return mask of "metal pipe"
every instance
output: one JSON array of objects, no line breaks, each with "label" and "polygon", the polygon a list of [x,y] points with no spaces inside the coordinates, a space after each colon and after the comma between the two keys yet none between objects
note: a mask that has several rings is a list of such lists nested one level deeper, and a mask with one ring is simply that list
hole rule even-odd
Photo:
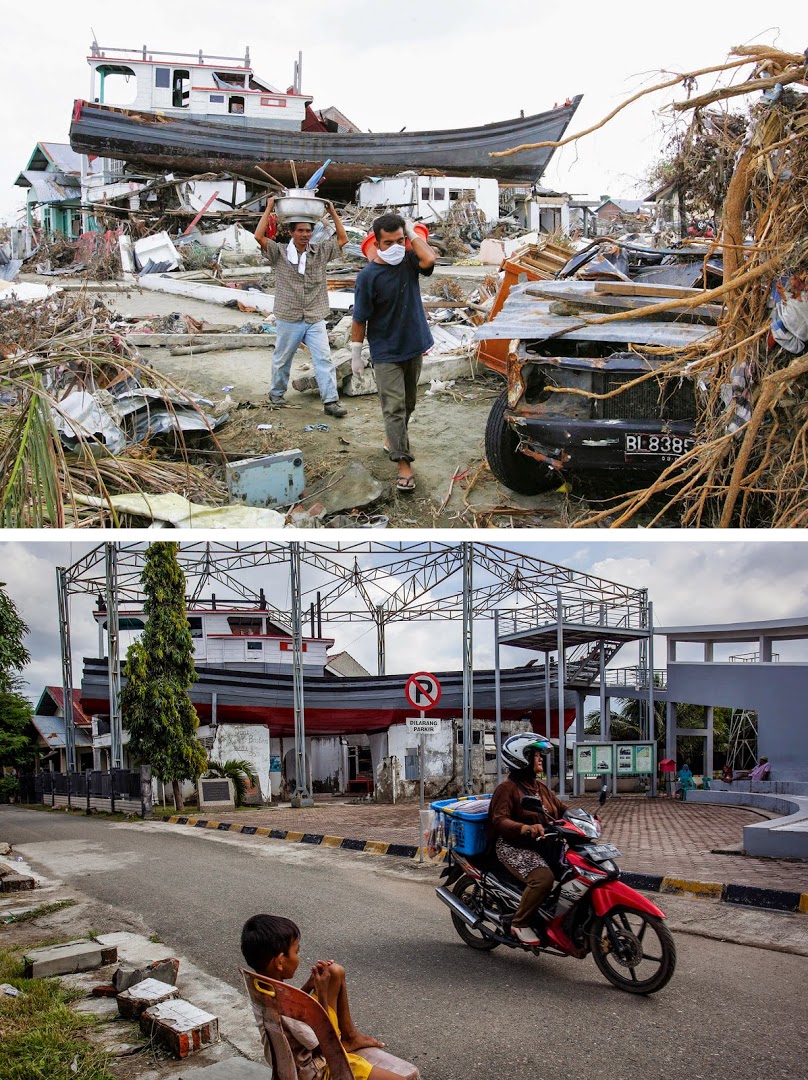
[{"label": "metal pipe", "polygon": [[321,593],[318,591],[316,595],[317,630],[317,637],[322,639],[322,612]]},{"label": "metal pipe", "polygon": [[462,654],[463,666],[463,793],[468,794],[473,793],[472,757],[473,689],[473,637],[472,590],[473,544],[465,541],[462,545],[463,571],[463,618],[462,622],[463,644]]},{"label": "metal pipe", "polygon": [[[547,741],[551,741],[551,700],[550,677],[550,654],[549,650],[545,652],[545,728]],[[550,788],[552,780],[552,750],[547,756],[547,762],[546,766],[547,774],[547,784]]]},{"label": "metal pipe", "polygon": [[295,789],[291,798],[291,805],[296,808],[313,805],[313,801],[307,787],[307,768],[305,746],[305,722],[303,692],[302,659],[302,631],[300,565],[300,542],[292,541],[289,546],[290,574],[290,587],[292,606],[293,679],[295,753]]},{"label": "metal pipe", "polygon": [[557,644],[558,652],[557,675],[558,684],[557,699],[557,707],[559,722],[559,795],[562,800],[566,793],[566,733],[565,726],[564,703],[565,670],[562,596],[560,590],[557,593]]},{"label": "metal pipe", "polygon": [[111,542],[106,545],[105,557],[106,579],[107,636],[110,727],[110,760],[111,769],[123,769],[122,722],[120,708],[120,671],[117,567],[118,551],[117,543]]},{"label": "metal pipe", "polygon": [[374,614],[376,624],[377,636],[377,675],[383,675],[386,673],[385,637],[385,622],[381,605],[377,605]]},{"label": "metal pipe", "polygon": [[646,737],[650,741],[655,741],[656,737],[655,713],[654,660],[653,621],[653,603],[649,601],[647,605],[648,645],[648,667],[649,729]]},{"label": "metal pipe", "polygon": [[501,746],[502,740],[501,717],[500,655],[499,626],[499,611],[495,609],[494,614],[495,656],[495,731],[496,753],[496,766],[497,786],[502,781],[502,765]]},{"label": "metal pipe", "polygon": [[63,696],[63,709],[65,729],[66,766],[69,773],[77,770],[75,735],[72,702],[72,690],[73,686],[69,612],[69,601],[66,580],[66,570],[58,566],[56,570],[62,676]]}]

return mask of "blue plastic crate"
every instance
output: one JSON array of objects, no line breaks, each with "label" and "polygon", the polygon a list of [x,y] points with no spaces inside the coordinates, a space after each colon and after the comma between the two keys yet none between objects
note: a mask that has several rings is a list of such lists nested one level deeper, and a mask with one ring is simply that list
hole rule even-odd
[{"label": "blue plastic crate", "polygon": [[[435,812],[441,814],[445,822],[447,838],[453,848],[461,854],[468,855],[481,854],[487,847],[487,831],[488,809],[491,795],[469,796],[460,800],[451,799],[432,802],[430,806]],[[463,803],[485,803],[485,808],[481,805],[473,810],[464,808]]]}]

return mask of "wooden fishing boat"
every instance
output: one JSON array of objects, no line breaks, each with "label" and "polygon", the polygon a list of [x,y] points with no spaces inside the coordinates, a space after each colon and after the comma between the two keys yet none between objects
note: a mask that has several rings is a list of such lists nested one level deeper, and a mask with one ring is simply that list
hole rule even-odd
[{"label": "wooden fishing boat", "polygon": [[[267,172],[291,187],[304,182],[327,160],[332,159],[323,186],[325,191],[358,183],[367,176],[390,176],[406,170],[463,176],[493,177],[503,181],[531,183],[538,181],[551,159],[553,147],[544,147],[496,159],[489,154],[527,143],[559,140],[565,132],[582,98],[578,95],[557,108],[533,115],[468,128],[388,133],[349,131],[295,130],[266,127],[245,114],[185,115],[127,109],[77,99],[70,128],[70,146],[78,153],[125,161],[129,167],[190,172],[229,172],[261,180]],[[297,177],[292,176],[290,160],[296,163]]]}]

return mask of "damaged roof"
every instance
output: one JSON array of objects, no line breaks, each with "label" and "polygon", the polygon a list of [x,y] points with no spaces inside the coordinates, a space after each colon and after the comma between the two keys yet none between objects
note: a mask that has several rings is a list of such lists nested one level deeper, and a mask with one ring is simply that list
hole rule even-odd
[{"label": "damaged roof", "polygon": [[[64,718],[57,716],[44,716],[37,714],[32,718],[32,722],[37,731],[47,745],[53,749],[63,749],[66,745],[66,731]],[[92,738],[88,731],[74,724],[75,744],[77,748],[92,748]]]},{"label": "damaged roof", "polygon": [[39,203],[56,203],[80,199],[80,182],[78,177],[66,176],[59,174],[30,170],[25,170],[20,173],[14,185],[32,189]]}]

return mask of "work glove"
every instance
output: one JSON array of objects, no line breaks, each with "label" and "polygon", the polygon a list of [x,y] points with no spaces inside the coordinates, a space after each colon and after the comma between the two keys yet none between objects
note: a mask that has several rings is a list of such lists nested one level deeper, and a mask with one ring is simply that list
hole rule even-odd
[{"label": "work glove", "polygon": [[406,237],[411,241],[415,240],[420,235],[416,232],[413,221],[406,219],[404,226]]},{"label": "work glove", "polygon": [[367,364],[362,355],[363,342],[352,342],[351,347],[351,368],[352,374],[358,376],[362,374]]}]

